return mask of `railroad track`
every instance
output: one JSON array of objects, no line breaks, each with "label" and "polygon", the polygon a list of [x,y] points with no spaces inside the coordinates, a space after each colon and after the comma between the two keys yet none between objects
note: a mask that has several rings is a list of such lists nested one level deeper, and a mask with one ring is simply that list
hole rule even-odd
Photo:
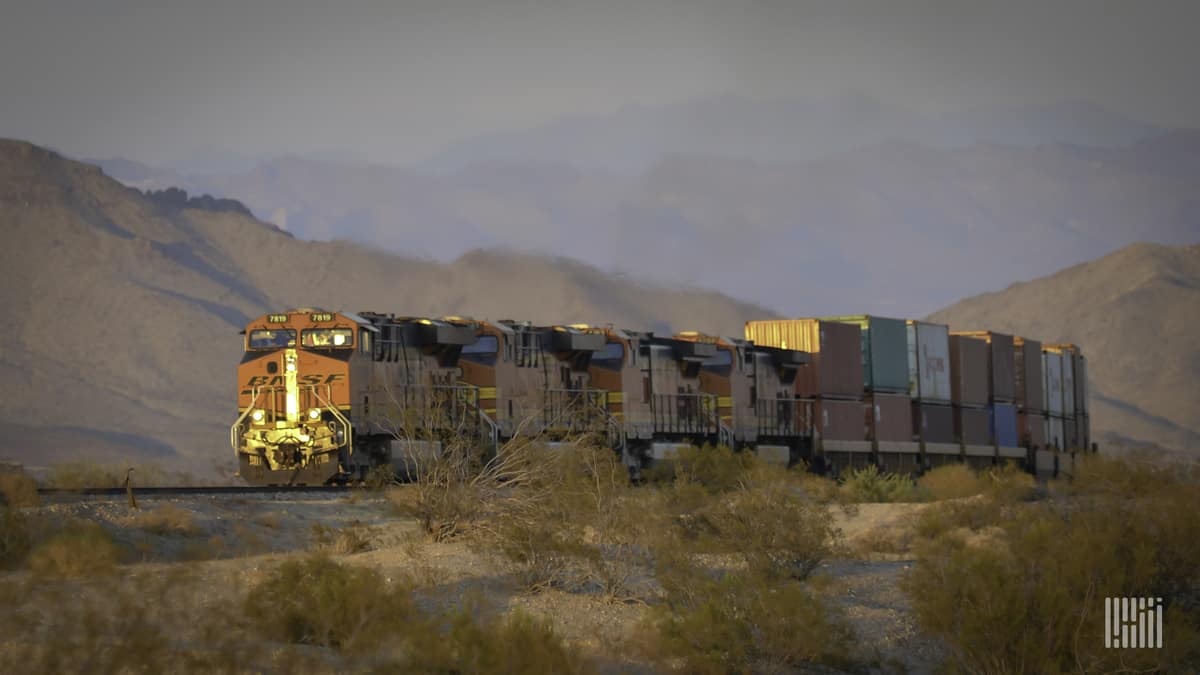
[{"label": "railroad track", "polygon": [[[224,495],[290,493],[334,493],[350,491],[354,487],[347,485],[297,485],[295,486],[186,486],[164,487],[133,487],[132,491],[135,496],[174,495]],[[70,495],[121,496],[127,494],[127,487],[92,487],[90,488],[39,488],[38,493],[45,496]]]}]

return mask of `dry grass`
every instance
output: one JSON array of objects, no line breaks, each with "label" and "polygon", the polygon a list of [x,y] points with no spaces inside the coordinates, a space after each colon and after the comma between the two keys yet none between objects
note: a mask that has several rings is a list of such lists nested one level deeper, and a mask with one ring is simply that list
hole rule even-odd
[{"label": "dry grass", "polygon": [[0,494],[3,498],[5,504],[11,508],[20,508],[36,506],[41,502],[37,490],[38,486],[35,480],[23,471],[19,469],[3,467],[0,471]]},{"label": "dry grass", "polygon": [[69,524],[33,549],[29,556],[29,566],[35,575],[49,577],[81,577],[110,574],[115,571],[120,558],[121,550],[110,534],[100,525],[90,522],[79,522]]},{"label": "dry grass", "polygon": [[917,484],[919,489],[929,498],[937,501],[969,497],[983,493],[988,485],[970,468],[963,464],[951,464],[938,467],[926,473],[919,478]]},{"label": "dry grass", "polygon": [[166,503],[151,509],[139,511],[129,518],[128,522],[130,526],[155,534],[166,536],[198,536],[201,532],[195,523],[192,513],[170,503]]}]

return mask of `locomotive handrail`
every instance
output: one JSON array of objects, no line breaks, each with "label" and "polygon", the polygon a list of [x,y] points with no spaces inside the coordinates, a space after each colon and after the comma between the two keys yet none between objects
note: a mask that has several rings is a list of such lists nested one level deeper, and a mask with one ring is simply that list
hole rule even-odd
[{"label": "locomotive handrail", "polygon": [[235,452],[240,452],[240,429],[243,422],[251,413],[261,395],[261,391],[256,387],[251,389],[252,399],[246,408],[231,427],[231,445]]},{"label": "locomotive handrail", "polygon": [[[348,419],[327,399],[321,396],[317,389],[317,385],[305,385],[313,393],[314,397],[326,407],[344,427],[345,431],[345,438],[344,442],[347,448],[353,448],[353,428]],[[330,385],[322,385],[328,389]]]}]

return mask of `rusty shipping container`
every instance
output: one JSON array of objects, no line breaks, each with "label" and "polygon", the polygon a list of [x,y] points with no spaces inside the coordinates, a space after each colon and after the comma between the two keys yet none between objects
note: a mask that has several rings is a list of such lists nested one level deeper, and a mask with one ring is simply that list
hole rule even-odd
[{"label": "rusty shipping container", "polygon": [[955,433],[954,410],[950,405],[913,401],[912,408],[913,432],[919,439],[929,443],[955,443]]},{"label": "rusty shipping container", "polygon": [[1045,410],[1048,414],[1061,416],[1063,412],[1062,359],[1061,353],[1043,348],[1042,356],[1043,366],[1043,389],[1046,403]]},{"label": "rusty shipping container", "polygon": [[1015,399],[1019,409],[1035,412],[1044,412],[1045,406],[1043,371],[1042,346],[1040,341],[1014,337],[1015,374]]},{"label": "rusty shipping container", "polygon": [[811,354],[811,363],[798,367],[796,379],[796,393],[803,398],[832,398],[861,399],[863,391],[863,379],[860,328],[856,325],[812,319],[750,321],[745,324],[745,337],[756,344],[808,352]]},{"label": "rusty shipping container", "polygon": [[950,334],[975,338],[987,342],[989,363],[988,374],[988,384],[990,403],[1009,403],[1015,400],[1016,365],[1015,360],[1014,338],[1010,335],[988,331],[955,331]]},{"label": "rusty shipping container", "polygon": [[1046,447],[1046,423],[1044,415],[1039,412],[1020,411],[1017,416],[1017,429],[1019,442],[1022,447],[1040,449]]},{"label": "rusty shipping container", "polygon": [[865,399],[868,417],[868,424],[872,430],[873,440],[885,442],[910,442],[914,440],[911,400],[909,396],[902,394],[877,394]]},{"label": "rusty shipping container", "polygon": [[864,389],[868,392],[895,393],[908,393],[909,387],[907,356],[908,347],[906,321],[868,315],[853,315],[834,317],[822,317],[822,320],[858,325],[861,330],[861,345],[864,381]]},{"label": "rusty shipping container", "polygon": [[954,406],[954,431],[955,441],[968,445],[993,445],[990,432],[990,411],[986,408],[975,408]]},{"label": "rusty shipping container", "polygon": [[857,400],[819,399],[814,402],[814,413],[818,431],[825,440],[838,441],[862,441],[869,440],[864,402]]},{"label": "rusty shipping container", "polygon": [[949,329],[946,325],[915,321],[907,321],[908,338],[907,342],[910,389],[910,396],[916,401],[950,404],[952,394],[950,380]]},{"label": "rusty shipping container", "polygon": [[974,407],[987,405],[989,396],[987,375],[989,360],[987,343],[982,340],[958,335],[950,335],[949,340],[952,401],[956,405]]}]

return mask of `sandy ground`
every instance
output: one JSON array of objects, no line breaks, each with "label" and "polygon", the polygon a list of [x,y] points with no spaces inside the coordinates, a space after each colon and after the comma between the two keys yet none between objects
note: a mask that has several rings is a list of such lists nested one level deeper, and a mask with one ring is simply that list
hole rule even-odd
[{"label": "sandy ground", "polygon": [[[646,672],[646,665],[612,647],[636,638],[645,606],[608,602],[591,594],[550,591],[532,595],[520,591],[500,563],[463,543],[432,543],[419,534],[415,521],[397,516],[377,493],[287,496],[286,495],[141,497],[138,511],[131,510],[124,498],[60,497],[28,510],[30,515],[54,519],[80,518],[100,523],[141,560],[130,566],[142,574],[168,574],[185,563],[190,574],[198,575],[202,586],[247,586],[288,556],[319,548],[320,533],[353,528],[364,539],[366,551],[340,556],[344,562],[374,567],[387,577],[413,577],[424,589],[425,602],[442,603],[478,593],[499,610],[516,607],[550,618],[562,636],[599,660],[608,672]],[[943,659],[940,645],[918,633],[908,601],[896,584],[911,565],[907,552],[894,550],[912,519],[925,504],[863,504],[847,511],[835,509],[836,522],[845,535],[840,557],[824,562],[818,574],[827,578],[817,584],[842,607],[857,633],[859,653],[875,663],[874,670],[885,672],[928,672]],[[138,523],[159,511],[172,516],[168,521],[188,524],[181,530],[146,529]],[[871,550],[882,540],[884,552]]]}]

